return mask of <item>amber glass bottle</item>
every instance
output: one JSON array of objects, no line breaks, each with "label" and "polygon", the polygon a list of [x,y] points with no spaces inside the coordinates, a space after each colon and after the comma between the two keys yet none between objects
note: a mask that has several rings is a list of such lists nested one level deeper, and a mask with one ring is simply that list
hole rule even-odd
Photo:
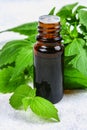
[{"label": "amber glass bottle", "polygon": [[36,93],[37,95],[45,98],[52,102],[52,103],[56,103],[62,98],[63,94],[63,56],[64,48],[62,44],[61,45],[60,28],[60,21],[59,17],[51,15],[44,15],[39,18],[38,27],[38,33],[39,33],[37,37],[37,41],[35,45],[34,46],[34,87],[36,87]]}]

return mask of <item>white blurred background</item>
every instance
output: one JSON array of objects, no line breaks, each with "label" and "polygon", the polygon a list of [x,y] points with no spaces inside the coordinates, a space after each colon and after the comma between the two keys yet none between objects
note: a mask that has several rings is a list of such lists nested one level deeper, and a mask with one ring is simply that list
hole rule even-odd
[{"label": "white blurred background", "polygon": [[[68,4],[72,3],[77,2],[82,5],[86,5],[87,7],[87,0],[0,0],[0,31],[13,27],[14,27],[21,24],[33,21],[38,21],[38,17],[41,15],[48,14],[51,9],[55,6],[56,7],[56,11],[57,11],[63,6],[67,4]],[[7,33],[0,34],[0,43],[6,40],[8,40],[16,38],[18,39],[19,38],[24,38],[24,36],[20,36],[19,34],[10,33],[6,32]]]}]

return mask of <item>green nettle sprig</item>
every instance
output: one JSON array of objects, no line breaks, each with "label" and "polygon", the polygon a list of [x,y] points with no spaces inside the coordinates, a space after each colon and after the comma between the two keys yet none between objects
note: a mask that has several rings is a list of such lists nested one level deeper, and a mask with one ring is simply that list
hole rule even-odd
[{"label": "green nettle sprig", "polygon": [[[1,33],[8,31],[13,31],[13,32],[22,34],[27,36],[27,38],[23,40],[13,40],[8,42],[4,45],[0,51],[0,92],[3,93],[13,93],[9,100],[9,102],[13,108],[18,109],[22,109],[26,110],[30,107],[32,111],[41,117],[47,119],[54,119],[59,122],[58,112],[54,105],[52,103],[45,99],[38,96],[36,96],[36,89],[31,88],[31,86],[29,86],[29,81],[30,83],[33,79],[33,46],[36,41],[35,38],[37,34],[37,22],[30,22],[32,23],[28,23],[0,32]],[[67,5],[63,7],[56,13],[55,12],[55,7],[51,10],[49,14],[52,15],[56,15],[60,17],[61,19],[61,29],[62,43],[63,43],[65,47],[64,62],[64,89],[87,89],[87,7],[79,5],[78,6],[78,2],[73,4]]]}]

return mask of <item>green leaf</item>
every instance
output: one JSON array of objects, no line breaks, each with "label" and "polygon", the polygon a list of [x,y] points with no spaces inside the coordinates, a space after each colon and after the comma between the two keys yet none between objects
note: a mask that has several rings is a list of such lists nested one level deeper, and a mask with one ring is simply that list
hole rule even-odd
[{"label": "green leaf", "polygon": [[85,35],[84,39],[86,39],[87,41],[87,35]]},{"label": "green leaf", "polygon": [[8,86],[9,82],[9,80],[13,71],[13,68],[5,68],[7,69],[0,70],[0,92],[4,93],[12,91],[13,88],[11,88]]},{"label": "green leaf", "polygon": [[82,35],[86,35],[87,31],[87,30],[85,26],[81,24],[80,27],[79,27],[82,33],[81,35],[84,36]]},{"label": "green leaf", "polygon": [[31,48],[32,46],[32,42],[25,40],[14,40],[7,42],[3,47],[2,49],[4,50],[8,48],[10,48],[17,47],[15,48],[13,49],[15,49],[18,47],[25,47],[23,46],[27,47],[27,46]]},{"label": "green leaf", "polygon": [[82,9],[86,9],[87,7],[82,5],[79,5],[76,10],[78,11]]},{"label": "green leaf", "polygon": [[79,3],[73,3],[75,4],[70,4],[63,7],[58,11],[56,15],[60,16],[61,18],[62,19],[69,18],[67,17],[71,18],[72,16],[72,12],[73,8]]},{"label": "green leaf", "polygon": [[74,12],[74,14],[78,13],[79,10],[87,8],[86,6],[80,5],[79,5]]},{"label": "green leaf", "polygon": [[81,72],[76,69],[71,67],[66,67],[68,68],[64,68],[64,89],[87,89],[87,76],[83,75]]},{"label": "green leaf", "polygon": [[83,39],[77,38],[78,39],[74,39],[71,44],[68,44],[65,49],[65,56],[68,56],[75,55],[83,52],[80,51],[85,49],[82,48],[85,46],[85,41]]},{"label": "green leaf", "polygon": [[55,9],[55,7],[53,7],[49,13],[49,15],[54,15]]},{"label": "green leaf", "polygon": [[77,55],[70,63],[71,64],[72,64],[74,68],[75,68],[85,75],[87,76],[87,54],[85,41],[83,39],[77,38],[78,39],[74,39],[72,43],[68,45],[67,46],[65,49],[65,54],[66,56]]},{"label": "green leaf", "polygon": [[80,20],[80,24],[84,25],[86,28],[87,30],[87,10],[79,10],[78,12],[78,16]]},{"label": "green leaf", "polygon": [[9,64],[15,61],[17,57],[19,52],[21,49],[21,48],[31,46],[30,44],[29,46],[30,42],[29,41],[23,40],[12,40],[14,41],[7,42],[3,47],[0,53],[0,66],[2,66],[8,64]]},{"label": "green leaf", "polygon": [[36,94],[35,95],[36,91],[37,90],[33,89],[27,85],[22,85],[20,86],[16,89],[14,93],[11,97],[9,101],[10,101],[11,106],[16,109],[23,109],[23,103],[22,102],[23,98],[28,97],[34,97]]},{"label": "green leaf", "polygon": [[10,81],[11,76],[13,72],[14,68],[10,67],[0,70],[0,92],[5,93],[9,93],[15,91],[16,88],[20,85],[24,83],[25,81],[23,76],[17,77],[16,77],[14,81]]},{"label": "green leaf", "polygon": [[74,38],[78,37],[78,32],[76,24],[70,34],[71,37]]},{"label": "green leaf", "polygon": [[63,35],[62,37],[64,41],[63,44],[68,44],[72,42],[72,40],[69,35]]},{"label": "green leaf", "polygon": [[9,101],[10,101],[11,106],[16,109],[23,109],[23,106],[26,111],[29,105],[31,109],[35,114],[36,114],[44,118],[48,119],[53,118],[59,121],[58,115],[57,114],[57,110],[52,103],[47,100],[40,97],[35,97],[36,95],[36,89],[33,89],[27,85],[22,85],[20,86],[16,89],[14,93],[11,97]]},{"label": "green leaf", "polygon": [[36,34],[33,34],[26,39],[26,40],[30,41],[33,48],[35,41],[36,43]]},{"label": "green leaf", "polygon": [[33,78],[34,76],[33,72],[34,66],[33,65],[30,67],[28,67],[28,73],[29,81],[33,82]]},{"label": "green leaf", "polygon": [[72,60],[77,56],[75,55],[71,55],[73,56],[64,56],[64,67],[65,69],[68,65],[69,67],[69,64],[71,61]]},{"label": "green leaf", "polygon": [[62,28],[60,33],[64,42],[63,43],[63,44],[67,44],[72,42],[72,37],[71,39],[70,32],[71,32],[70,29],[70,25],[63,24],[62,27]]},{"label": "green leaf", "polygon": [[24,97],[22,101],[24,109],[26,111],[30,105],[33,99],[32,97],[25,97],[25,99]]},{"label": "green leaf", "polygon": [[23,72],[27,66],[31,67],[33,64],[33,56],[32,49],[26,48],[22,48],[21,52],[20,50],[18,57],[17,55],[15,70],[14,68],[14,72],[11,79],[13,79]]},{"label": "green leaf", "polygon": [[37,27],[38,23],[36,22],[30,22],[32,23],[27,23],[13,28],[7,30],[5,31],[10,31],[17,32],[21,34],[23,34],[29,36],[34,35],[32,34],[37,34]]},{"label": "green leaf", "polygon": [[59,121],[59,118],[57,113],[58,111],[57,110],[52,103],[45,99],[37,96],[37,97],[34,98],[30,104],[30,107],[33,112],[41,117],[48,119],[54,118],[55,119],[58,121]]}]

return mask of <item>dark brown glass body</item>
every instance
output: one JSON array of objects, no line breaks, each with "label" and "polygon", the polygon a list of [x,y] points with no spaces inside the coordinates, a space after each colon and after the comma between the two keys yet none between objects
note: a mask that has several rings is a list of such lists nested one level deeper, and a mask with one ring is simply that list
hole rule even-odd
[{"label": "dark brown glass body", "polygon": [[47,99],[53,103],[56,103],[62,98],[63,94],[63,45],[61,43],[61,38],[59,34],[60,28],[60,23],[45,24],[40,22],[39,23],[38,29],[39,35],[37,37],[37,42],[34,46],[34,87],[36,87],[36,94],[39,96],[43,97]]}]

